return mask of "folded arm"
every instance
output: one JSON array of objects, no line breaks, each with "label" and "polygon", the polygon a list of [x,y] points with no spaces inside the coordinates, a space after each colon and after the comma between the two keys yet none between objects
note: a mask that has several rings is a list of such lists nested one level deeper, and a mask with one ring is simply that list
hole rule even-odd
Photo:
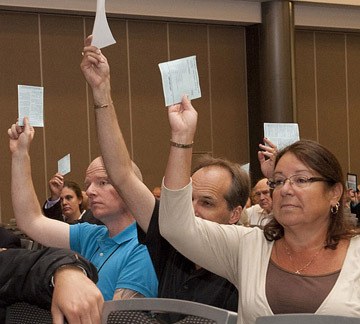
[{"label": "folded arm", "polygon": [[[78,293],[76,291],[80,284],[85,282],[93,284],[98,278],[96,268],[89,262],[74,252],[64,249],[46,248],[38,251],[31,251],[24,249],[10,249],[0,252],[0,300],[9,304],[20,301],[25,301],[42,307],[49,308],[52,300],[53,290],[51,283],[51,278],[55,276],[55,291],[61,290],[66,293],[68,300],[74,294]],[[64,276],[59,276],[58,270],[64,271],[63,274],[67,274],[69,278],[68,282],[72,284],[65,289],[61,288],[64,283]],[[91,294],[98,296],[99,289],[95,290],[91,289]],[[74,279],[69,276],[76,272]],[[54,297],[55,303],[61,302]],[[81,269],[85,269],[86,277],[84,274]],[[81,293],[82,288],[78,291]],[[63,268],[65,266],[69,267]]]}]

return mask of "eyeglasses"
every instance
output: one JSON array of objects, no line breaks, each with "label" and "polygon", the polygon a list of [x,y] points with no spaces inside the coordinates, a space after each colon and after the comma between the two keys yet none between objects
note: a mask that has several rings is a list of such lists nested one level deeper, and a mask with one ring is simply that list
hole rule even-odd
[{"label": "eyeglasses", "polygon": [[311,183],[316,182],[322,181],[327,182],[331,182],[331,181],[324,178],[318,177],[309,177],[302,175],[294,175],[287,178],[277,178],[268,181],[268,184],[271,189],[277,189],[282,188],[285,184],[288,179],[290,184],[290,185],[294,186],[298,188],[304,188],[308,187]]},{"label": "eyeglasses", "polygon": [[254,192],[254,196],[260,197],[262,195],[260,194],[265,195],[270,195],[270,191],[268,190],[264,190],[262,191],[258,191]]}]

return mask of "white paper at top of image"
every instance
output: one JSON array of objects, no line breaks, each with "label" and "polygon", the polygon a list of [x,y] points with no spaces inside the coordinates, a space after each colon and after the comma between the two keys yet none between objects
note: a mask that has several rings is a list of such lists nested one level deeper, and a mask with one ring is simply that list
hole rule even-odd
[{"label": "white paper at top of image", "polygon": [[190,100],[202,97],[201,96],[201,93],[198,74],[196,62],[196,56],[188,57],[171,61],[158,64],[161,73],[162,79],[163,88],[165,100],[165,105],[168,106],[181,102],[183,95],[187,95]]},{"label": "white paper at top of image", "polygon": [[92,45],[98,48],[103,48],[112,45],[116,42],[110,30],[106,16],[105,7],[105,0],[97,0],[97,6],[95,20],[92,33],[93,38],[92,39]]},{"label": "white paper at top of image", "polygon": [[246,164],[241,165],[241,168],[246,172],[249,174],[250,172],[250,163],[246,163]]},{"label": "white paper at top of image", "polygon": [[58,173],[59,173],[64,176],[65,175],[71,171],[70,156],[70,154],[68,154],[59,160],[58,161]]},{"label": "white paper at top of image", "polygon": [[20,126],[23,126],[23,121],[24,117],[28,117],[31,126],[36,127],[44,127],[43,110],[43,99],[44,89],[43,87],[22,85],[18,85],[18,121]]},{"label": "white paper at top of image", "polygon": [[299,128],[297,123],[264,123],[264,137],[268,138],[272,143],[276,145],[279,150],[299,140]]}]

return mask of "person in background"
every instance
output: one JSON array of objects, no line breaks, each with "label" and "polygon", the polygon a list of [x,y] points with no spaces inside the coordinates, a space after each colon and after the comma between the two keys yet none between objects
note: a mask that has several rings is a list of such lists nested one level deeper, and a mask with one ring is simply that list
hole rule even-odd
[{"label": "person in background", "polygon": [[185,96],[181,103],[168,107],[168,113],[171,130],[171,140],[179,144],[171,147],[162,187],[159,222],[161,234],[181,253],[197,264],[226,278],[239,289],[238,323],[254,324],[257,317],[288,313],[309,313],[360,317],[360,297],[358,284],[360,275],[360,231],[347,222],[343,212],[342,199],[344,192],[344,179],[341,167],[335,156],[323,146],[315,142],[303,140],[294,143],[275,155],[276,149],[263,146],[258,154],[264,176],[269,179],[269,185],[273,190],[273,218],[263,229],[224,225],[206,221],[196,216],[192,203],[192,188],[196,183],[190,177],[192,154],[192,148],[183,149],[194,141],[197,119],[197,113]]},{"label": "person in background", "polygon": [[89,262],[77,254],[67,249],[46,248],[36,251],[31,251],[24,249],[8,249],[3,244],[0,253],[0,322],[5,324],[6,308],[15,302],[26,302],[47,309],[51,309],[54,324],[63,324],[65,317],[68,323],[87,323],[100,324],[103,302],[103,297],[95,284],[98,278],[96,268]]},{"label": "person in background", "polygon": [[12,175],[11,190],[14,214],[19,228],[34,240],[43,245],[62,248],[70,248],[79,253],[93,263],[97,268],[99,276],[98,286],[103,294],[105,300],[118,299],[126,299],[134,297],[157,297],[157,279],[147,248],[138,242],[134,217],[109,180],[101,156],[91,162],[86,172],[85,182],[86,192],[89,198],[90,207],[95,217],[101,220],[107,226],[102,226],[86,223],[80,223],[72,225],[45,217],[42,213],[34,188],[31,175],[31,167],[29,151],[31,142],[35,133],[34,128],[30,126],[28,118],[24,118],[24,127],[14,123],[8,131],[12,156]]},{"label": "person in background", "polygon": [[254,197],[258,197],[257,198],[258,203],[246,209],[249,221],[250,226],[258,226],[262,227],[268,223],[271,219],[272,215],[272,200],[267,178],[263,178],[257,182],[252,191]]},{"label": "person in background", "polygon": [[82,191],[79,185],[75,182],[67,180],[64,180],[64,178],[60,173],[56,173],[49,181],[50,196],[44,204],[42,209],[45,216],[61,221],[64,221],[69,224],[73,224],[85,222],[101,225],[105,225],[102,222],[93,216],[91,211],[84,207],[84,195],[86,203],[88,198],[85,192]]},{"label": "person in background", "polygon": [[55,219],[59,220],[64,221],[71,224],[79,220],[82,216],[85,211],[82,206],[83,199],[82,192],[79,185],[72,181],[64,180],[64,177],[60,173],[56,173],[49,181],[50,196],[44,204],[43,209],[45,216]]},{"label": "person in background", "polygon": [[360,224],[360,202],[359,204],[360,198],[360,184],[355,192],[354,190],[350,190],[348,191],[349,203],[350,211],[351,213],[356,215],[357,221],[357,225]]},{"label": "person in background", "polygon": [[[138,235],[139,241],[147,246],[159,280],[159,286],[158,297],[167,298],[174,298],[194,301],[232,310],[236,310],[238,299],[237,288],[227,280],[204,269],[186,258],[177,251],[160,235],[158,223],[158,214],[159,202],[154,196],[150,189],[137,177],[132,166],[132,162],[119,126],[111,95],[110,76],[110,70],[106,57],[95,47],[91,45],[91,36],[85,40],[84,54],[81,67],[86,80],[91,88],[96,109],[95,113],[97,133],[101,151],[105,165],[112,183],[136,219],[138,227]],[[223,224],[236,224],[249,195],[250,181],[246,172],[242,170],[240,165],[226,160],[204,156],[194,170],[193,177],[196,186],[192,192],[194,208],[198,217]],[[171,321],[178,320],[172,317]]]}]

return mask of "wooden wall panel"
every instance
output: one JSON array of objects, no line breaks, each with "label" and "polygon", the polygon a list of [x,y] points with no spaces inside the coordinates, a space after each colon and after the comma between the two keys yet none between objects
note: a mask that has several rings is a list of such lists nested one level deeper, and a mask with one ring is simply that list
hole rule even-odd
[{"label": "wooden wall panel", "polygon": [[348,106],[349,114],[348,112],[349,128],[349,143],[350,153],[348,170],[353,173],[360,175],[360,147],[359,143],[360,135],[360,63],[360,34],[351,34],[347,36],[347,60],[348,66],[347,70],[348,78]]},{"label": "wooden wall panel", "polygon": [[315,74],[315,69],[314,52],[315,54],[314,32],[310,31],[300,31],[296,33],[295,71],[297,88],[296,95],[296,121],[299,125],[300,135],[301,139],[308,139],[317,140],[317,126],[318,122],[317,115],[317,106]]},{"label": "wooden wall panel", "polygon": [[[18,114],[17,84],[41,86],[39,43],[38,15],[34,14],[8,13],[0,13],[0,42],[1,46],[0,57],[1,63],[0,85],[1,93],[0,97],[1,105],[0,132],[0,162],[1,166],[0,171],[1,178],[0,187],[1,211],[1,221],[5,223],[9,221],[13,214],[10,191],[11,175],[11,156],[9,150],[9,140],[7,134],[8,128],[16,121]],[[45,192],[44,162],[44,151],[43,134],[42,129],[36,128],[37,135],[32,144],[31,153],[33,164],[34,183],[38,193],[43,196]]]},{"label": "wooden wall panel", "polygon": [[[120,126],[125,139],[128,144],[128,148],[131,155],[131,121],[130,114],[129,91],[128,51],[127,32],[126,21],[118,19],[108,19],[110,28],[116,41],[116,44],[102,49],[102,51],[107,58],[110,66],[112,91],[112,95]],[[97,139],[91,89],[88,89],[89,115],[89,136],[90,154],[91,158],[89,162],[101,154]],[[86,36],[91,35],[93,26],[94,19],[90,18],[85,18],[85,24]]]},{"label": "wooden wall panel", "polygon": [[328,33],[316,33],[316,57],[318,100],[318,111],[319,117],[318,121],[319,133],[319,142],[329,148],[338,158],[342,166],[343,170],[347,170],[348,162],[347,129],[347,114],[346,85],[345,40],[344,34]]},{"label": "wooden wall panel", "polygon": [[[132,154],[131,131],[131,121],[129,95],[128,43],[127,38],[127,25],[125,20],[109,19],[109,25],[116,41],[116,44],[102,49],[102,51],[107,58],[110,66],[112,92],[112,96],[117,114],[119,123],[129,150],[130,154]],[[91,151],[92,159],[100,155],[100,151],[96,135],[95,122],[91,89],[89,89],[89,104]],[[86,22],[87,29],[89,29],[87,34],[91,33],[93,23],[93,19],[87,19]]]},{"label": "wooden wall panel", "polygon": [[150,188],[161,183],[162,177],[164,173],[167,157],[169,150],[169,138],[170,134],[168,124],[167,111],[164,104],[161,79],[158,64],[168,60],[167,33],[167,23],[131,21],[128,24],[129,42],[130,76],[132,128],[134,152],[133,158],[140,168],[143,174],[145,182]]},{"label": "wooden wall panel", "polygon": [[196,55],[197,67],[199,75],[199,81],[201,89],[201,98],[192,101],[193,106],[198,112],[198,119],[197,130],[194,141],[194,148],[193,152],[213,152],[212,144],[211,113],[209,85],[209,60],[208,45],[207,26],[199,24],[169,24],[169,37],[170,59],[172,60],[189,56]]},{"label": "wooden wall panel", "polygon": [[[116,45],[103,49],[110,62],[112,78],[112,93],[120,124],[131,155],[143,172],[145,182],[150,188],[159,184],[163,175],[169,150],[169,140],[170,134],[158,63],[195,54],[197,59],[203,98],[192,101],[199,112],[199,127],[195,144],[194,161],[203,152],[208,152],[216,156],[223,156],[241,163],[247,162],[249,158],[248,142],[252,134],[247,122],[246,73],[244,27],[120,19],[114,17],[109,19],[111,29],[117,41]],[[45,129],[37,128],[31,151],[34,183],[40,201],[46,198],[47,182],[57,168],[57,160],[69,152],[72,156],[72,171],[68,177],[82,184],[85,170],[91,160],[99,154],[96,136],[91,96],[79,67],[84,37],[92,31],[93,19],[77,16],[0,12],[0,40],[2,47],[0,58],[3,62],[0,77],[2,111],[0,125],[1,170],[0,196],[2,221],[6,223],[12,216],[10,189],[10,157],[6,132],[17,116],[17,84],[43,85],[45,89]],[[296,118],[300,126],[301,137],[315,139],[330,148],[340,160],[345,172],[349,169],[353,172],[360,174],[360,149],[358,144],[360,115],[360,80],[360,33],[339,33],[328,31],[297,30],[296,35],[296,57],[297,105]]]},{"label": "wooden wall panel", "polygon": [[[57,171],[58,167],[57,163],[60,158],[70,153],[71,159],[71,172],[65,178],[78,182],[83,188],[85,171],[88,165],[89,156],[87,111],[86,98],[86,84],[79,67],[81,60],[81,53],[83,45],[83,20],[79,17],[68,17],[48,15],[42,15],[41,20],[41,28],[43,75],[45,90],[44,110],[45,120],[46,154],[47,167],[45,171],[49,180]],[[41,202],[47,197],[38,195]]]},{"label": "wooden wall panel", "polygon": [[[97,138],[95,123],[95,117],[93,109],[93,102],[91,90],[86,84],[85,79],[84,79],[87,96],[87,106],[88,128],[88,137],[89,155],[88,164],[97,157],[101,155],[100,150],[98,143]],[[87,18],[89,17],[83,19],[84,28],[83,41],[88,36],[92,34],[92,31],[94,22],[94,18]],[[108,52],[106,48],[104,54],[108,56]],[[110,63],[111,65],[111,60]]]},{"label": "wooden wall panel", "polygon": [[212,26],[209,29],[209,35],[211,87],[212,124],[213,151],[215,156],[221,156],[240,163],[248,163],[250,159],[249,153],[247,99],[246,74],[246,58],[245,29],[240,27]]}]

